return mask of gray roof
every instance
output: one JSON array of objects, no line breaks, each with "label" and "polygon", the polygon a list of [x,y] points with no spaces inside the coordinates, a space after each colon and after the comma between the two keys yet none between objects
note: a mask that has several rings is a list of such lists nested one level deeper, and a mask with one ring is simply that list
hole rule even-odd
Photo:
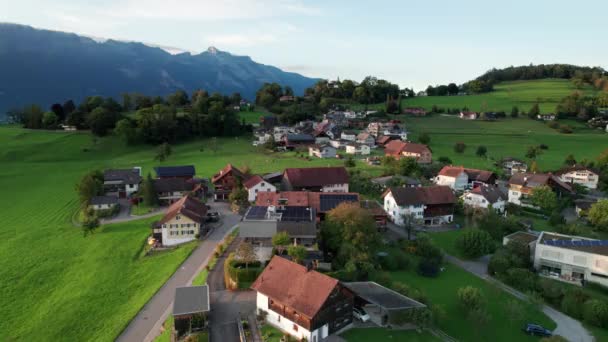
[{"label": "gray roof", "polygon": [[342,284],[350,289],[358,296],[368,302],[379,306],[387,310],[395,310],[425,307],[425,305],[388,288],[371,281],[367,281],[363,282],[347,282]]},{"label": "gray roof", "polygon": [[480,195],[484,197],[487,201],[491,203],[495,203],[501,200],[507,200],[507,195],[501,191],[498,187],[494,186],[488,185],[483,184],[483,185],[477,187],[472,190],[471,189],[471,193]]},{"label": "gray roof", "polygon": [[118,198],[113,196],[95,196],[91,198],[90,203],[92,205],[114,204],[118,204]]},{"label": "gray roof", "polygon": [[209,291],[207,285],[201,285],[203,286],[180,287],[176,288],[173,309],[173,315],[183,315],[210,311],[209,298]]},{"label": "gray roof", "polygon": [[104,171],[104,181],[121,181],[125,184],[137,184],[141,182],[141,177],[138,169],[109,169]]}]

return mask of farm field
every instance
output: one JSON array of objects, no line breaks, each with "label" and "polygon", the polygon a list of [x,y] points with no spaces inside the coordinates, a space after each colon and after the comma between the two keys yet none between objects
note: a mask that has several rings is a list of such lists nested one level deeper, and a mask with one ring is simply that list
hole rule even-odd
[{"label": "farm field", "polygon": [[[74,186],[83,174],[94,169],[142,166],[145,175],[158,163],[153,160],[156,150],[155,146],[139,146],[127,147],[114,136],[93,140],[89,134],[78,132],[69,133],[25,130],[20,128],[3,126],[0,130],[0,187],[4,196],[0,196],[1,217],[8,223],[0,232],[0,290],[4,294],[0,298],[0,307],[11,309],[0,312],[0,329],[7,340],[81,340],[112,341],[129,321],[190,253],[194,244],[169,253],[142,259],[140,252],[149,233],[150,219],[102,227],[94,234],[84,237],[82,231],[71,224],[72,217],[77,211],[77,201]],[[241,166],[248,165],[255,172],[281,171],[284,167],[341,165],[343,160],[308,160],[295,157],[295,153],[265,155],[251,146],[249,138],[217,139],[219,148],[215,152],[209,149],[210,141],[199,141],[173,146],[173,153],[163,165],[194,164],[200,177],[210,177],[229,162]]]},{"label": "farm field", "polygon": [[[543,79],[541,80],[535,80],[502,82],[496,85],[493,92],[482,94],[462,96],[438,96],[416,97],[409,99],[404,99],[402,103],[402,107],[422,107],[429,110],[435,105],[444,108],[457,108],[461,109],[465,106],[474,111],[504,111],[509,114],[513,106],[518,106],[519,110],[527,111],[538,101],[541,113],[551,113],[555,111],[556,106],[562,98],[577,90],[574,86],[571,81],[560,79]],[[586,93],[596,92],[590,85],[580,90]]]},{"label": "farm field", "polygon": [[[556,325],[552,320],[530,304],[518,301],[525,310],[521,320],[511,320],[504,307],[508,301],[517,299],[504,291],[451,264],[446,264],[444,271],[440,273],[439,278],[429,278],[418,275],[414,270],[391,272],[390,274],[393,281],[398,281],[420,290],[426,295],[432,304],[441,307],[445,313],[445,318],[438,319],[438,327],[449,335],[461,341],[535,341],[539,339],[521,333],[521,328],[525,322],[532,322],[540,324],[550,329],[554,329]],[[486,307],[490,317],[487,323],[481,324],[468,320],[458,303],[457,294],[458,289],[467,286],[472,286],[481,289],[488,305]]]},{"label": "farm field", "polygon": [[[397,117],[405,123],[407,129],[412,133],[407,137],[412,141],[416,141],[422,132],[428,133],[431,138],[430,146],[435,160],[442,156],[448,156],[455,165],[488,169],[494,167],[494,160],[498,160],[504,157],[514,157],[524,159],[528,147],[543,144],[549,146],[536,160],[541,171],[548,171],[560,168],[568,154],[573,154],[577,160],[594,159],[608,147],[608,134],[603,132],[582,127],[575,128],[573,134],[562,134],[539,121],[523,118],[492,121],[474,121],[464,120],[452,115],[433,115],[425,117],[406,117],[402,115]],[[486,145],[488,158],[477,157],[475,153],[479,145]],[[467,147],[463,154],[459,154],[454,151],[455,142],[464,142]]]}]

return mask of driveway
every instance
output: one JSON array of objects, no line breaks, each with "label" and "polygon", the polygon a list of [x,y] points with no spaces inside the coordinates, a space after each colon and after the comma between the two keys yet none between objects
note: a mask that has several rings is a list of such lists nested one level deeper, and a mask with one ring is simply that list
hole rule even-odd
[{"label": "driveway", "polygon": [[254,314],[256,305],[256,293],[253,291],[227,291],[224,280],[224,264],[228,254],[236,249],[241,240],[237,238],[233,242],[229,247],[227,251],[218,261],[216,265],[210,273],[207,280],[210,290],[210,300],[211,312],[209,317],[210,333],[210,342],[235,342],[239,341],[239,335],[237,325],[237,319]]},{"label": "driveway", "polygon": [[177,270],[139,312],[117,339],[117,341],[134,342],[147,341],[152,341],[160,332],[162,324],[171,312],[175,289],[179,287],[191,285],[193,279],[203,268],[210,258],[217,244],[240,222],[241,216],[229,212],[227,203],[211,203],[212,209],[220,212],[223,216],[221,224],[212,231],[205,240],[201,242],[188,258],[182,264]]},{"label": "driveway", "polygon": [[[595,340],[589,332],[580,322],[561,312],[547,305],[543,305],[542,311],[555,322],[557,326],[553,333],[563,337],[572,342],[591,342]],[[451,255],[445,254],[445,260],[493,284],[516,297],[524,301],[529,301],[528,296],[520,292],[495,279],[487,274],[487,266],[491,255],[487,255],[476,260],[462,260]],[[407,238],[407,235],[403,229],[391,227],[388,228],[395,234]]]}]

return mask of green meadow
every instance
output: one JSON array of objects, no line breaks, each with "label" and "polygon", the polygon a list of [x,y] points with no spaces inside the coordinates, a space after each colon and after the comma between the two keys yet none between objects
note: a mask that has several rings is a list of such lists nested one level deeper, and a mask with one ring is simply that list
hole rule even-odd
[{"label": "green meadow", "polygon": [[[150,230],[151,219],[100,227],[94,234],[85,237],[80,229],[73,226],[72,218],[78,210],[75,185],[83,174],[94,169],[142,166],[145,174],[159,163],[154,161],[155,146],[126,146],[115,137],[92,139],[89,133],[33,131],[14,127],[0,126],[0,188],[3,194],[0,198],[1,215],[4,224],[0,230],[0,308],[0,329],[5,340],[113,341],[131,319],[192,251],[194,244],[186,245],[176,250],[151,257],[142,257],[141,252]],[[218,150],[209,149],[210,141],[205,140],[175,145],[172,154],[164,165],[194,164],[200,177],[210,177],[227,163],[251,167],[254,172],[280,171],[286,167],[336,165],[343,161],[297,158],[295,153],[267,155],[252,147],[250,138],[217,139]]]},{"label": "green meadow", "polygon": [[[457,108],[461,109],[465,106],[474,111],[503,111],[510,113],[513,106],[518,106],[519,110],[523,110],[527,112],[534,104],[538,102],[542,113],[550,113],[555,111],[556,106],[561,99],[577,90],[574,86],[571,81],[560,79],[544,79],[540,80],[535,80],[504,82],[495,85],[493,92],[475,95],[459,96],[438,96],[416,97],[409,99],[403,99],[402,107],[421,107],[430,110],[434,104],[445,109],[452,108]],[[590,85],[580,90],[585,93],[592,93],[596,91]]]}]

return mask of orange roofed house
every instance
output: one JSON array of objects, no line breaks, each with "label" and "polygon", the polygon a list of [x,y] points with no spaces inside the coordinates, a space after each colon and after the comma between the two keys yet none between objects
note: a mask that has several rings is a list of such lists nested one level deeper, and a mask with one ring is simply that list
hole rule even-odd
[{"label": "orange roofed house", "polygon": [[341,284],[338,280],[278,256],[274,256],[264,270],[250,287],[257,292],[257,312],[265,312],[267,322],[294,337],[313,342],[318,342],[352,323],[352,317],[354,298],[353,292]]},{"label": "orange roofed house", "polygon": [[259,192],[256,201],[256,206],[273,206],[277,207],[286,206],[309,207],[315,210],[318,220],[323,220],[327,212],[333,209],[342,203],[354,203],[359,205],[359,193],[330,193],[303,191],[284,191],[282,192]]},{"label": "orange roofed house", "polygon": [[153,224],[153,238],[158,242],[165,246],[171,246],[195,240],[198,235],[203,235],[205,231],[204,225],[207,213],[207,208],[201,201],[189,196],[185,196],[170,206],[161,220]]},{"label": "orange roofed house", "polygon": [[428,164],[432,162],[432,153],[430,149],[427,145],[407,142],[404,142],[400,140],[392,140],[385,145],[385,155],[390,156],[398,160],[402,158],[407,157],[415,158],[419,164]]},{"label": "orange roofed house", "polygon": [[236,187],[239,182],[242,184],[246,177],[239,169],[235,167],[231,164],[227,164],[219,173],[215,174],[212,178],[212,182],[215,188],[214,197],[215,201],[227,200],[232,190]]},{"label": "orange roofed house", "polygon": [[292,191],[302,190],[320,192],[348,192],[349,188],[349,177],[348,173],[344,167],[316,167],[314,168],[288,168],[284,171],[281,183],[283,190]]}]

